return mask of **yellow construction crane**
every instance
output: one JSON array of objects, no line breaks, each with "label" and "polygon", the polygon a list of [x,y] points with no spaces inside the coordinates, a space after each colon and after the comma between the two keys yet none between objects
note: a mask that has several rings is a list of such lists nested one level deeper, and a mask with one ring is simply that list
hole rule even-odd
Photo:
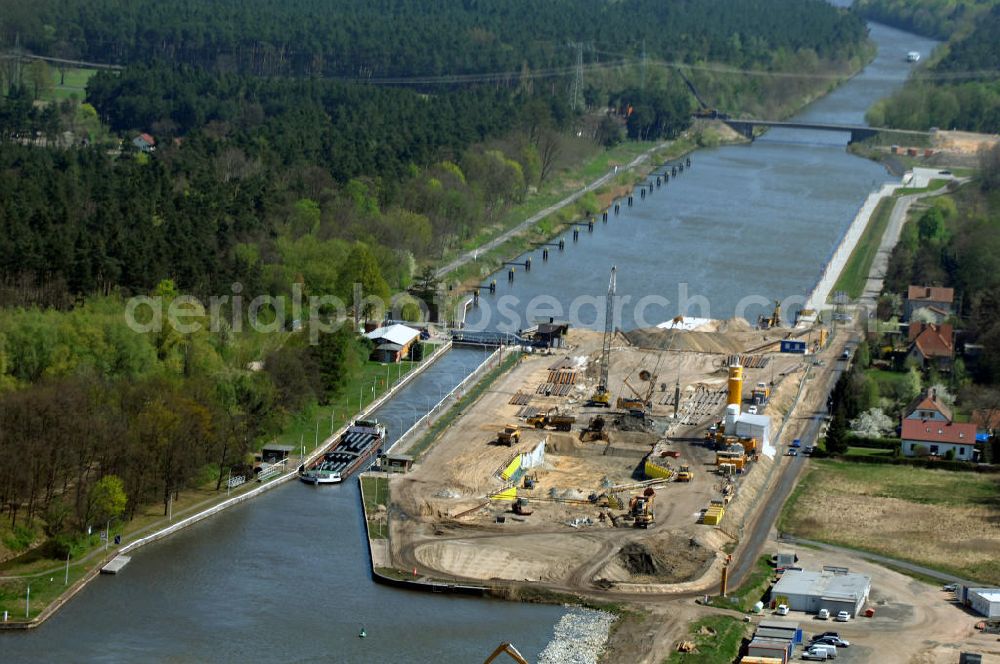
[{"label": "yellow construction crane", "polygon": [[605,327],[602,348],[600,378],[597,388],[587,405],[605,407],[611,407],[611,393],[609,389],[609,374],[610,352],[613,333],[614,301],[616,286],[616,267],[612,265],[608,293],[606,304]]}]

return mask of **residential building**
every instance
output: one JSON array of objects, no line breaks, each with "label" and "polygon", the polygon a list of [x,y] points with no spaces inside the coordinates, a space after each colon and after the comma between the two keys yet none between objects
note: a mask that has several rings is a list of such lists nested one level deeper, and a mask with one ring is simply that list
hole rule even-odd
[{"label": "residential building", "polygon": [[941,371],[950,371],[953,365],[955,352],[954,333],[952,325],[946,324],[937,325],[932,323],[912,322],[909,329],[910,350],[908,356],[919,363],[921,367],[933,366]]},{"label": "residential building", "polygon": [[901,450],[904,456],[946,456],[950,449],[957,460],[973,460],[977,457],[976,442],[977,425],[969,423],[957,423],[952,420],[951,410],[937,399],[936,391],[932,390],[912,401],[902,418],[901,435]]},{"label": "residential building", "polygon": [[908,289],[905,307],[906,320],[911,320],[914,312],[919,309],[926,308],[934,308],[939,311],[947,313],[946,318],[953,313],[954,289],[942,287],[923,286],[911,285]]},{"label": "residential building", "polygon": [[139,150],[145,153],[149,153],[155,150],[156,142],[154,138],[149,133],[141,133],[133,139],[132,144]]}]

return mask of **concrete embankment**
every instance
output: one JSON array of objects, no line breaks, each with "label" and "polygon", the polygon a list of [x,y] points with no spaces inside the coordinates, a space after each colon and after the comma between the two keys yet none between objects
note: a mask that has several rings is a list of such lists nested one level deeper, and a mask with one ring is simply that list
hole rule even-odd
[{"label": "concrete embankment", "polygon": [[805,309],[819,310],[824,308],[837,280],[867,227],[875,210],[882,199],[892,196],[896,190],[905,185],[901,184],[885,184],[878,190],[869,194],[827,262],[819,281],[808,297],[804,306]]},{"label": "concrete embankment", "polygon": [[[0,629],[32,629],[42,624],[79,592],[100,573],[101,568],[117,556],[137,550],[141,547],[164,538],[234,506],[258,496],[284,483],[297,477],[297,468],[286,468],[282,473],[266,481],[259,486],[241,493],[142,537],[127,543],[105,556],[89,571],[42,611],[38,616],[28,621],[0,622]],[[417,367],[410,371],[391,388],[357,414],[356,418],[365,418],[382,406],[413,380],[451,349],[451,341],[442,344]],[[311,463],[324,453],[347,429],[346,425],[333,433],[305,458],[305,464]]]}]

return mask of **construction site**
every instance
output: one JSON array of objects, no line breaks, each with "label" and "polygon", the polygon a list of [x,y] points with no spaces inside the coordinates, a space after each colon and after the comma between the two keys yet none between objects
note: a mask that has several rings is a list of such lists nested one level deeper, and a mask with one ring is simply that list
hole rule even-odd
[{"label": "construction site", "polygon": [[801,381],[828,341],[822,326],[783,327],[778,312],[753,327],[744,320],[708,321],[693,327],[678,318],[659,327],[626,332],[571,330],[561,348],[528,354],[447,428],[409,473],[391,479],[390,565],[436,578],[469,581],[533,581],[563,588],[637,592],[667,592],[706,577],[715,581],[749,511],[766,493],[781,455],[775,437],[796,398]]}]

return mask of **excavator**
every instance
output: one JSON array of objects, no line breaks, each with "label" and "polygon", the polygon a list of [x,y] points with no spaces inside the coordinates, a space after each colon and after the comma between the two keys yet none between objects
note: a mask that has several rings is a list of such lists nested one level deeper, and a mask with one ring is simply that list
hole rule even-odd
[{"label": "excavator", "polygon": [[611,393],[609,389],[609,374],[610,352],[613,333],[614,301],[616,289],[616,267],[612,265],[608,294],[606,302],[605,325],[602,348],[600,378],[597,388],[585,405],[610,408],[611,404]]},{"label": "excavator", "polygon": [[654,513],[653,508],[655,492],[651,487],[647,487],[641,495],[632,497],[629,503],[629,514],[634,520],[635,527],[642,528],[648,528],[654,521]]}]

